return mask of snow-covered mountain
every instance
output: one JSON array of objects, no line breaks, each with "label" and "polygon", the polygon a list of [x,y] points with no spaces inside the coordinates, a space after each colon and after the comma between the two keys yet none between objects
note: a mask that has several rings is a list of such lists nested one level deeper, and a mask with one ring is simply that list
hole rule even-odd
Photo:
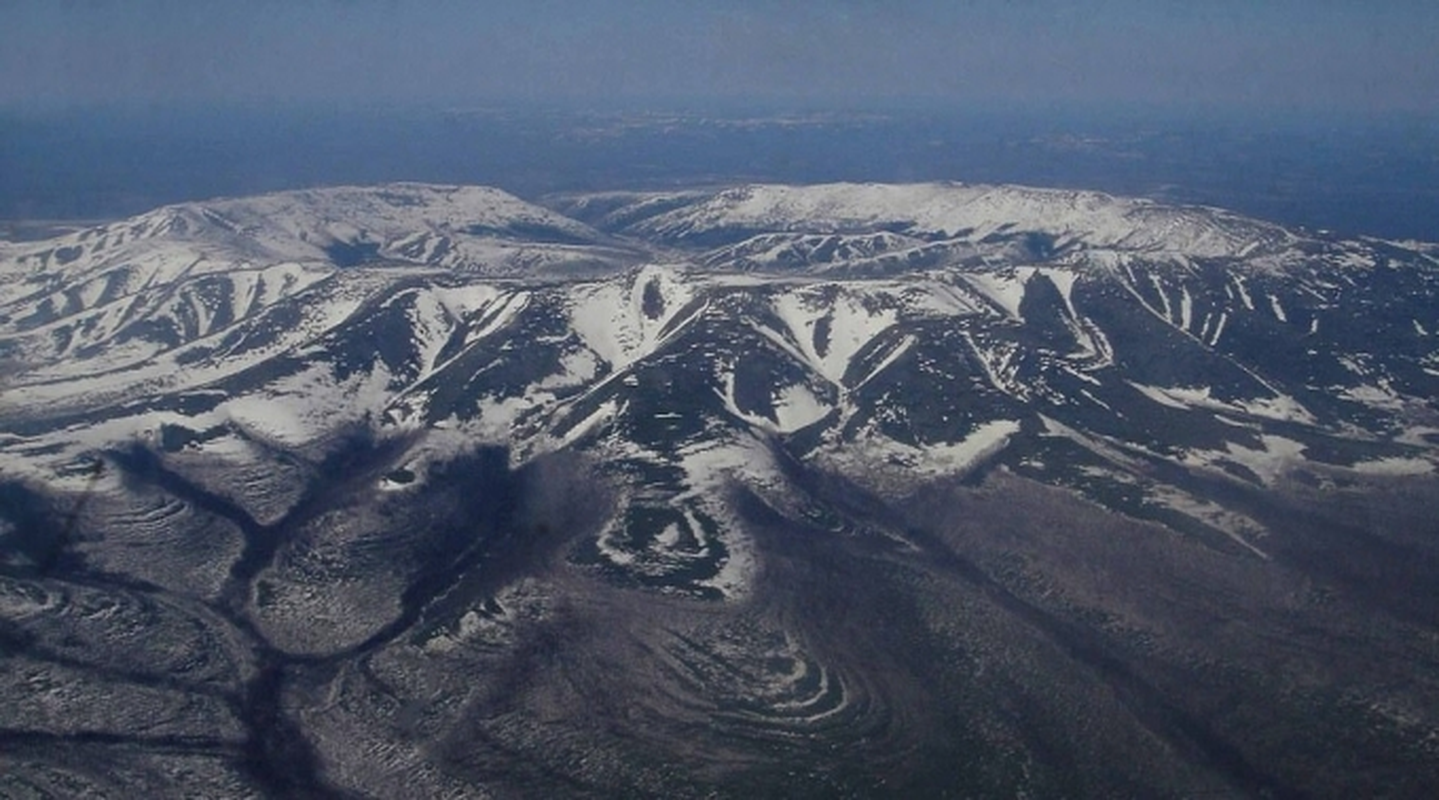
[{"label": "snow-covered mountain", "polygon": [[[59,460],[168,429],[227,430],[293,446],[324,441],[343,426],[369,419],[378,434],[439,428],[513,448],[516,461],[567,446],[672,465],[696,462],[672,488],[695,492],[715,477],[712,450],[782,450],[867,484],[960,474],[994,460],[1025,471],[1046,459],[1012,455],[1063,438],[1095,451],[1094,437],[1187,467],[1220,469],[1251,480],[1305,459],[1347,468],[1429,470],[1429,422],[1439,390],[1433,256],[1386,242],[1329,240],[1203,208],[1177,208],[1083,192],[928,184],[740,187],[708,194],[568,196],[555,203],[596,228],[488,189],[404,185],[312,191],[176,207],[31,247],[9,257],[0,342],[7,364],[5,417],[16,432],[9,467],[42,479],[48,466],[23,454],[38,449]],[[363,265],[348,260],[361,241],[372,245]]]},{"label": "snow-covered mountain", "polygon": [[[1176,207],[1088,192],[955,184],[776,186],[550,197],[542,208],[489,188],[404,185],[299,192],[171,207],[50,241],[7,245],[0,253],[0,471],[7,489],[5,575],[44,575],[64,559],[182,598],[261,644],[270,665],[384,659],[401,694],[454,689],[437,665],[457,652],[511,653],[577,581],[604,587],[610,612],[657,603],[686,634],[633,633],[688,718],[814,737],[881,730],[872,714],[927,716],[900,698],[915,688],[863,665],[803,604],[774,600],[775,581],[822,540],[902,570],[945,570],[955,546],[983,607],[1067,642],[1035,609],[1122,644],[1067,644],[1095,675],[1179,720],[1144,764],[1168,764],[1174,749],[1269,751],[1185,727],[1206,714],[1133,688],[1142,668],[1113,668],[1113,654],[1168,635],[1157,664],[1208,657],[1189,611],[1172,620],[1094,576],[1116,557],[1105,545],[1073,555],[1089,571],[1078,577],[1002,525],[974,529],[971,553],[933,497],[959,497],[985,515],[994,494],[1022,499],[1017,526],[1064,525],[1044,509],[1072,506],[1158,548],[1143,580],[1235,581],[1239,597],[1264,580],[1291,591],[1349,592],[1345,626],[1377,603],[1407,626],[1418,612],[1365,583],[1366,569],[1402,568],[1417,581],[1433,552],[1404,534],[1348,565],[1326,563],[1289,510],[1317,491],[1418,492],[1439,465],[1439,260],[1433,247],[1290,230],[1210,208]],[[340,784],[364,786],[368,769],[341,742],[370,736],[396,771],[429,765],[425,734],[411,741],[367,714],[314,707],[300,714],[317,757]],[[482,535],[446,521],[498,513],[478,497],[516,479],[542,499],[520,503],[563,542],[533,545],[502,525]],[[671,786],[610,750],[605,766],[548,767],[600,786]],[[1261,779],[1231,765],[1202,766],[1168,788],[1236,780],[1246,788],[1305,786],[1300,769]],[[945,590],[921,603],[929,637],[987,647],[1007,633],[954,633],[940,611]],[[720,662],[750,658],[749,681],[781,661],[794,670],[717,698]],[[421,795],[471,789],[461,773],[426,771]],[[62,507],[74,534],[56,545],[32,527]],[[770,632],[707,629],[716,614],[736,614]],[[1010,724],[994,720],[973,736],[986,747],[1004,741]],[[1349,525],[1344,510],[1321,509],[1313,528]],[[902,725],[875,740],[900,753],[911,730]],[[1247,670],[1269,662],[1225,651],[1220,663]],[[1430,677],[1399,705],[1432,700]],[[1389,633],[1368,634],[1378,652],[1395,646]],[[1101,748],[1132,734],[1123,719]],[[516,741],[555,743],[532,729]],[[1104,786],[1136,786],[1105,772]]]}]

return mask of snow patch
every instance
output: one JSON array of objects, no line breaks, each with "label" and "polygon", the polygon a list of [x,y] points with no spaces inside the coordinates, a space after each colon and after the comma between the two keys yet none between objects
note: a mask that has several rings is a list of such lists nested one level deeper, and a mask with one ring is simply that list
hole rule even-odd
[{"label": "snow patch", "polygon": [[1288,318],[1277,296],[1269,293],[1268,297],[1274,316],[1282,323],[1288,323]]},{"label": "snow patch", "polygon": [[696,287],[684,281],[674,269],[657,266],[649,266],[637,271],[626,285],[611,281],[579,287],[570,293],[571,301],[568,311],[571,325],[584,343],[617,372],[652,352],[665,340],[703,313],[704,307],[694,311],[684,321],[676,318],[688,307]]},{"label": "snow patch", "polygon": [[963,475],[1004,448],[1020,428],[1019,422],[1011,420],[995,420],[979,425],[959,442],[929,444],[914,446],[887,437],[872,428],[864,431],[850,441],[834,443],[816,452],[811,458],[823,467],[840,473],[862,486],[878,492],[907,492],[924,481]]},{"label": "snow patch", "polygon": [[1026,293],[1026,281],[1022,275],[1004,275],[997,273],[974,273],[961,276],[981,294],[1005,311],[1009,317],[1022,320],[1020,308]]},{"label": "snow patch", "polygon": [[1243,277],[1234,274],[1231,281],[1237,290],[1243,304],[1247,310],[1253,311],[1255,307],[1252,298],[1249,293]]},{"label": "snow patch", "polygon": [[799,430],[824,418],[829,412],[831,407],[819,399],[809,388],[802,384],[795,384],[781,389],[773,407],[778,421],[777,427],[780,432],[791,432]]},{"label": "snow patch", "polygon": [[[855,355],[880,334],[896,323],[898,314],[889,302],[864,302],[864,298],[830,285],[796,289],[779,294],[772,302],[772,308],[791,334],[787,339],[804,362],[833,384],[840,385]],[[828,326],[823,337],[816,336],[821,323]]]},{"label": "snow patch", "polygon": [[1315,419],[1296,399],[1283,394],[1270,397],[1253,398],[1244,400],[1222,401],[1212,397],[1212,388],[1207,386],[1181,387],[1155,387],[1127,380],[1128,384],[1156,403],[1174,408],[1202,408],[1210,410],[1242,411],[1250,415],[1284,421],[1292,421],[1313,424]]},{"label": "snow patch", "polygon": [[1436,465],[1429,460],[1418,458],[1391,457],[1387,458],[1357,463],[1351,468],[1356,472],[1368,475],[1397,476],[1413,476],[1433,474],[1436,470]]},{"label": "snow patch", "polygon": [[1234,442],[1227,442],[1224,451],[1202,450],[1193,450],[1186,453],[1183,462],[1191,466],[1199,466],[1218,469],[1220,461],[1231,461],[1248,469],[1256,475],[1264,485],[1271,486],[1287,472],[1295,466],[1306,462],[1303,456],[1306,448],[1300,442],[1277,435],[1263,434],[1260,438],[1262,447],[1250,448]]}]

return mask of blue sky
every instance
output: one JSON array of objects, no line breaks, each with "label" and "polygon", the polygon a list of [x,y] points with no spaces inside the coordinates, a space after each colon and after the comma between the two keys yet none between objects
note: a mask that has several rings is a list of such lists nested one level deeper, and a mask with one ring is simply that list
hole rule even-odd
[{"label": "blue sky", "polygon": [[531,0],[505,3],[474,0],[260,0],[226,3],[203,0],[0,0],[0,105],[119,103],[478,103],[511,100],[645,103],[742,99],[855,104],[925,97],[956,103],[1075,106],[1132,103],[1188,108],[1282,107],[1350,112],[1439,111],[1439,3],[1258,0],[1052,2],[1045,0],[914,2],[907,0],[712,0],[703,4],[671,0]]}]

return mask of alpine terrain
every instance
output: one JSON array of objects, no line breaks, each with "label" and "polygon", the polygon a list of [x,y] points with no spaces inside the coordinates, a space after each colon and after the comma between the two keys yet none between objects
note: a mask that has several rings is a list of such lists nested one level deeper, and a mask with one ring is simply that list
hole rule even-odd
[{"label": "alpine terrain", "polygon": [[173,206],[43,241],[0,243],[0,795],[22,797],[1423,797],[1439,777],[1439,246],[1290,229],[1220,211],[1075,191],[957,184],[772,185],[559,195],[532,204],[492,188],[395,184],[311,190]]}]

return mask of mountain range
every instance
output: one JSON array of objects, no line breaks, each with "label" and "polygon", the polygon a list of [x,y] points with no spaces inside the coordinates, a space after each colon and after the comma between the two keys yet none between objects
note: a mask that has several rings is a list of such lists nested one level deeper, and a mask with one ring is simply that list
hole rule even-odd
[{"label": "mountain range", "polygon": [[1288,228],[1226,212],[1081,191],[936,183],[731,186],[554,195],[532,203],[492,188],[407,184],[330,188],[178,205],[46,240],[0,244],[0,664],[0,793],[60,795],[355,796],[1419,796],[1439,779],[1439,246]]}]

